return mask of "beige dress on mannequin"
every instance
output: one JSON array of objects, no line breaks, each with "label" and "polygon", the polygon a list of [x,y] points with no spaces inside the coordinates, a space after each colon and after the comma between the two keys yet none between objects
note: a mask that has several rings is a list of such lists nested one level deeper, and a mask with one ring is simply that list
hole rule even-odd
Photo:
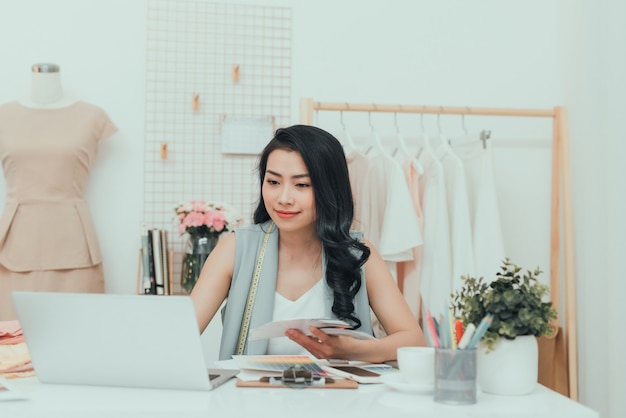
[{"label": "beige dress on mannequin", "polygon": [[18,290],[77,292],[104,292],[104,282],[101,254],[95,229],[83,193],[89,174],[90,166],[96,155],[98,142],[114,133],[116,129],[104,111],[93,105],[79,101],[60,108],[29,108],[15,101],[0,106],[0,156],[7,186],[6,204],[0,222],[0,320],[16,319],[11,299],[11,291]]}]

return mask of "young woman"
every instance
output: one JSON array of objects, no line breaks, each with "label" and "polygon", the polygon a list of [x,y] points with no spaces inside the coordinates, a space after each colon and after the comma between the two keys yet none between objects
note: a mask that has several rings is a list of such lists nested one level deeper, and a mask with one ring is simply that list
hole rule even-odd
[{"label": "young woman", "polygon": [[[258,167],[261,189],[260,200],[254,214],[254,224],[223,238],[207,259],[200,277],[191,294],[194,302],[200,330],[204,330],[227,297],[227,302],[224,315],[220,359],[228,359],[239,350],[244,354],[311,354],[315,357],[380,362],[396,359],[396,349],[401,346],[425,345],[423,333],[404,300],[384,261],[374,247],[357,233],[350,232],[354,209],[347,165],[341,143],[330,134],[313,126],[297,125],[277,130],[274,137],[263,150]],[[311,336],[305,335],[301,330],[289,329],[284,337],[251,341],[239,336],[242,323],[249,323],[250,330],[272,321],[299,318],[332,318],[345,320],[360,331],[372,334],[371,311],[375,314],[388,335],[378,339],[365,340],[344,336],[329,335],[317,328],[310,328]],[[244,315],[254,274],[258,275],[258,286],[253,288],[254,298],[251,315]],[[260,270],[255,272],[258,263]]]}]

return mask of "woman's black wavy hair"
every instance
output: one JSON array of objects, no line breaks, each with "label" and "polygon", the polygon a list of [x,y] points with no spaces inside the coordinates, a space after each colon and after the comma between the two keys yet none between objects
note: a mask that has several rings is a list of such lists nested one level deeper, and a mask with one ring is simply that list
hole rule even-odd
[{"label": "woman's black wavy hair", "polygon": [[[326,280],[333,293],[333,302],[332,311],[337,317],[350,321],[356,329],[361,326],[361,321],[355,314],[354,299],[362,284],[360,270],[370,255],[369,248],[350,235],[350,228],[353,220],[354,210],[353,198],[345,155],[339,141],[329,133],[319,128],[306,125],[296,125],[278,129],[273,138],[264,149],[259,160],[258,171],[261,188],[263,184],[269,155],[275,150],[295,151],[301,155],[308,170],[314,193],[317,218],[316,223],[317,234],[323,245],[323,249],[326,260]],[[259,203],[254,213],[254,223],[258,224],[270,220],[260,189]]]}]

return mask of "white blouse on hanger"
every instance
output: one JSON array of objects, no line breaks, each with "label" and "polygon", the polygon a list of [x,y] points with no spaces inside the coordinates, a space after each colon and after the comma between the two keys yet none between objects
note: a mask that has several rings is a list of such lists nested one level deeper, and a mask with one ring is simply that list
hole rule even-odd
[{"label": "white blouse on hanger", "polygon": [[420,290],[422,301],[422,312],[430,312],[436,317],[442,312],[449,301],[452,285],[451,249],[449,219],[447,212],[447,200],[444,173],[442,165],[425,138],[425,146],[418,155],[425,172],[420,179],[420,186],[422,207],[424,218],[424,238],[423,257]]},{"label": "white blouse on hanger", "polygon": [[354,216],[351,230],[364,231],[368,227],[367,223],[362,214],[362,205],[363,207],[362,197],[366,188],[370,187],[370,185],[367,181],[367,174],[369,170],[369,158],[363,153],[355,148],[350,151],[346,158],[354,203]]},{"label": "white blouse on hanger", "polygon": [[406,261],[412,259],[412,248],[423,244],[418,221],[411,202],[407,185],[401,167],[389,154],[372,149],[368,155],[369,159],[369,168],[365,182],[370,184],[370,187],[365,188],[361,197],[361,213],[366,226],[364,235],[379,251],[383,259],[392,262]]},{"label": "white blouse on hanger", "polygon": [[450,233],[452,269],[452,291],[461,289],[463,283],[461,279],[462,275],[475,275],[473,242],[466,180],[463,162],[450,146],[446,138],[442,138],[442,143],[435,148],[435,153],[442,164],[446,191]]},{"label": "white blouse on hanger", "polygon": [[[398,279],[398,283],[401,287],[405,299],[415,318],[420,319],[421,305],[420,290],[423,256],[423,244],[412,249],[413,255],[413,259],[399,263],[397,267]],[[412,157],[405,157],[400,160],[408,187],[410,196],[420,229],[420,233],[424,236],[424,219],[423,215],[419,182],[420,175],[423,174],[423,167],[419,166],[415,164],[416,160]]]},{"label": "white blouse on hanger", "polygon": [[475,273],[477,277],[483,276],[487,282],[492,281],[499,270],[506,253],[504,243],[495,179],[491,147],[488,141],[485,149],[480,141],[472,142],[455,146],[455,151],[463,161],[468,187],[468,199],[470,208],[475,264]]}]

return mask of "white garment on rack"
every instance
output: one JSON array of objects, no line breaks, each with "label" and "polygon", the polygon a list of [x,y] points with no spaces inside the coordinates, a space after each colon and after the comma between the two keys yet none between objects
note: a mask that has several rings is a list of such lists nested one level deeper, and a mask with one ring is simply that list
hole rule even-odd
[{"label": "white garment on rack", "polygon": [[367,226],[362,215],[362,197],[364,193],[364,189],[370,187],[369,183],[366,181],[369,168],[369,159],[364,153],[354,148],[346,157],[354,203],[354,217],[352,225],[352,230],[364,231]]},{"label": "white garment on rack", "polygon": [[475,141],[453,147],[463,162],[468,186],[468,197],[472,222],[472,229],[475,266],[476,277],[484,277],[487,283],[494,280],[506,255],[503,236],[494,172],[492,150],[488,140],[484,149],[482,141]]},{"label": "white garment on rack", "polygon": [[460,290],[463,284],[460,276],[475,276],[475,265],[470,214],[466,181],[463,162],[460,157],[445,143],[436,147],[435,152],[443,167],[447,197],[447,203],[450,231],[452,267],[452,291]]},{"label": "white garment on rack", "polygon": [[384,260],[396,263],[412,259],[412,248],[422,245],[423,241],[419,228],[419,224],[410,199],[408,189],[401,166],[389,155],[372,149],[368,155],[370,164],[365,182],[371,185],[363,190],[361,211],[365,226],[364,235],[378,250]]},{"label": "white garment on rack", "polygon": [[[413,259],[413,248],[422,244],[422,238],[416,217],[413,211],[407,185],[404,179],[401,168],[390,155],[377,148],[373,148],[365,155],[366,161],[362,160],[363,154],[351,153],[348,166],[355,202],[355,218],[352,225],[363,231],[363,236],[373,244],[385,261],[393,278],[397,283],[397,262]],[[387,334],[372,311],[372,326],[376,337],[381,338]],[[415,231],[407,234],[406,231]]]},{"label": "white garment on rack", "polygon": [[[393,278],[397,283],[397,263],[412,259],[413,255],[413,248],[422,244],[422,239],[416,215],[413,211],[407,187],[401,168],[390,155],[377,149],[371,149],[366,155],[367,163],[358,154],[352,153],[349,158],[349,170],[353,191],[358,191],[355,195],[355,206],[359,208],[355,213],[360,213],[360,221],[356,217],[352,226],[361,226],[365,238],[375,246],[385,261]],[[372,311],[372,325],[377,338],[383,337],[387,334]]]},{"label": "white garment on rack", "polygon": [[420,179],[421,200],[424,219],[424,237],[422,271],[420,290],[422,301],[422,312],[431,312],[435,317],[443,312],[445,304],[449,303],[450,295],[452,290],[451,279],[452,274],[450,232],[447,210],[447,200],[443,168],[437,157],[429,147],[424,147],[420,153],[419,158],[424,168],[424,173]]},{"label": "white garment on rack", "polygon": [[[413,259],[404,262],[398,263],[397,269],[398,273],[398,283],[401,284],[401,288],[405,299],[415,318],[419,320],[421,311],[421,302],[420,289],[423,255],[423,245],[413,248]],[[419,223],[420,232],[424,237],[424,220],[420,198],[420,191],[419,180],[420,174],[423,174],[423,167],[414,165],[414,158],[405,159],[402,167],[409,190],[409,194]]]}]

